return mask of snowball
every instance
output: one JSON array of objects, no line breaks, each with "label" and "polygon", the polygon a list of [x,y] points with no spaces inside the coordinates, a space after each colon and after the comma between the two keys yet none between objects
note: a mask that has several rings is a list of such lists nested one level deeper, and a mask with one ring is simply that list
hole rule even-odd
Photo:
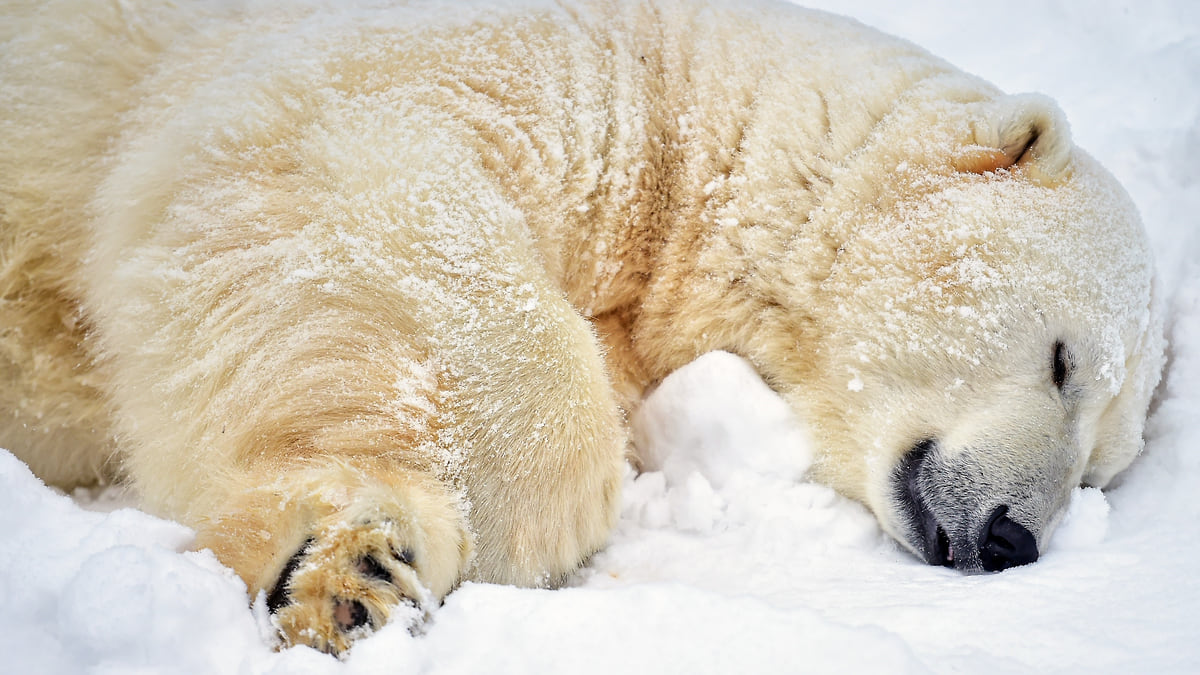
[{"label": "snowball", "polygon": [[811,462],[812,444],[802,422],[782,399],[765,385],[753,368],[742,358],[726,352],[712,352],[701,357],[667,377],[646,399],[634,414],[631,423],[631,434],[646,470],[662,472],[668,485],[685,485],[696,472],[710,485],[719,489],[739,470],[796,480],[801,477]]}]

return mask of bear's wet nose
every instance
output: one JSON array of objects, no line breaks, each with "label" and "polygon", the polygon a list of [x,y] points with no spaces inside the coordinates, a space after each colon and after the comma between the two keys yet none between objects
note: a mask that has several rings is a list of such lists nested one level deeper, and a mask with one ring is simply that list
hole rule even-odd
[{"label": "bear's wet nose", "polygon": [[1034,562],[1038,559],[1038,551],[1035,537],[1027,528],[1007,517],[1008,505],[1000,505],[992,513],[980,536],[979,545],[980,559],[983,569],[990,572],[999,571],[1009,568]]}]

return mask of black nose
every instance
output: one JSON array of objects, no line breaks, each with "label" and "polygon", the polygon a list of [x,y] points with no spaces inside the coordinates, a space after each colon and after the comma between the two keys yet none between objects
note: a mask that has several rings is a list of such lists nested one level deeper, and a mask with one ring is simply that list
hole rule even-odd
[{"label": "black nose", "polygon": [[994,510],[980,536],[979,545],[980,560],[984,570],[992,572],[1035,562],[1038,558],[1038,553],[1036,540],[1030,531],[1020,524],[1007,517],[1008,505],[1000,505]]}]

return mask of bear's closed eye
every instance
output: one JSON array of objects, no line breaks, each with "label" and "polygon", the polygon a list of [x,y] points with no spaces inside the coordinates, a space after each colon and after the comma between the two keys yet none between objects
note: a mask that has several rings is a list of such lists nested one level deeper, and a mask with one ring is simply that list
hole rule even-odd
[{"label": "bear's closed eye", "polygon": [[1052,381],[1057,389],[1062,390],[1064,387],[1070,373],[1070,355],[1065,345],[1062,341],[1058,341],[1053,345],[1051,370],[1052,372]]}]

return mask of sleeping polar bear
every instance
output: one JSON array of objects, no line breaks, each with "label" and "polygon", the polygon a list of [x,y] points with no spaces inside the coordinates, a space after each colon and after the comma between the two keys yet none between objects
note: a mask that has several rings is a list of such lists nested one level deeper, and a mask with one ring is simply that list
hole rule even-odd
[{"label": "sleeping polar bear", "polygon": [[1114,180],[1071,143],[1062,114],[1044,97],[1007,96],[912,46],[841,18],[768,3],[610,0],[457,5],[305,3],[185,3],[181,6],[39,0],[8,6],[0,30],[0,373],[0,439],[47,481],[65,486],[119,478],[133,483],[147,509],[182,521],[257,593],[262,591],[286,642],[338,652],[396,614],[415,621],[463,579],[553,587],[603,544],[615,517],[626,444],[623,417],[650,385],[707,350],[740,353],[810,425],[820,450],[811,476],[868,505],[886,531],[925,561],[977,572],[1035,561],[1076,484],[1104,485],[1139,453],[1144,416],[1162,364],[1163,344],[1147,243],[1134,208]]}]

